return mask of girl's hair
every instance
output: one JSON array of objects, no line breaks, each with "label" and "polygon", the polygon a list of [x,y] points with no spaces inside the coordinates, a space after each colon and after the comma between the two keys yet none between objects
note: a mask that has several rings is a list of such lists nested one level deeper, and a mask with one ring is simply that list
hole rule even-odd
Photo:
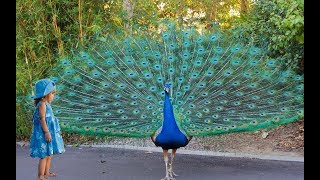
[{"label": "girl's hair", "polygon": [[41,100],[41,99],[45,97],[45,96],[40,98],[34,99],[34,106],[36,106]]}]

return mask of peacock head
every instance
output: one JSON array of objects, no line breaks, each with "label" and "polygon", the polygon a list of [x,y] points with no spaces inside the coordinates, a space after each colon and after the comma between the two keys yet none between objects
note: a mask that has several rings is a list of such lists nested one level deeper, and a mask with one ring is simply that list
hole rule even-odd
[{"label": "peacock head", "polygon": [[166,83],[164,86],[164,90],[168,93],[171,86],[171,83]]}]

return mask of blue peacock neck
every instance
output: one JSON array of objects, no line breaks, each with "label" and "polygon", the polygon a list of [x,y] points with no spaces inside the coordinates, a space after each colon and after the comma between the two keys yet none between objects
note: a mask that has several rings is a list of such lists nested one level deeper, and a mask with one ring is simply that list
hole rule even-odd
[{"label": "blue peacock neck", "polygon": [[179,130],[179,129],[177,125],[176,121],[174,117],[173,108],[169,98],[169,95],[167,91],[165,91],[165,99],[163,112],[164,114],[164,120],[163,122],[162,131],[167,132]]}]

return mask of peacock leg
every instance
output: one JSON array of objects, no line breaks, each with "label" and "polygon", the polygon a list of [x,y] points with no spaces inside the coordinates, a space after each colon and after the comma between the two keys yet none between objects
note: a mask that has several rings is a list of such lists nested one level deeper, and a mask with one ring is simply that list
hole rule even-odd
[{"label": "peacock leg", "polygon": [[162,179],[160,180],[175,180],[175,178],[169,177],[168,164],[168,150],[163,149],[164,158],[166,169],[166,176]]},{"label": "peacock leg", "polygon": [[174,174],[174,176],[179,176],[173,172],[173,161],[175,154],[177,150],[178,149],[172,149],[171,156],[171,163],[169,165],[169,175],[172,179]]}]

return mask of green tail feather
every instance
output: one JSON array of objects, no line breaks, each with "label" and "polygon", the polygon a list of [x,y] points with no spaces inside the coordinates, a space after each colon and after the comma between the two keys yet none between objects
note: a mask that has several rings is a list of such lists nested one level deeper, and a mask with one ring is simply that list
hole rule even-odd
[{"label": "green tail feather", "polygon": [[161,34],[149,34],[141,32],[134,34],[130,37],[106,35],[93,38],[87,48],[74,52],[73,56],[61,60],[52,72],[52,79],[57,82],[57,97],[52,104],[63,130],[87,134],[141,137],[146,137],[154,134],[157,129],[161,127],[163,119],[163,87],[166,82],[171,83],[170,95],[174,109],[177,123],[188,135],[197,136],[254,130],[262,128],[269,128],[300,119],[304,116],[304,77],[284,68],[282,60],[268,58],[265,47],[256,47],[252,44],[244,44],[234,39],[226,37],[220,31],[208,32],[201,34],[191,28],[180,29],[174,26],[161,29]]}]

